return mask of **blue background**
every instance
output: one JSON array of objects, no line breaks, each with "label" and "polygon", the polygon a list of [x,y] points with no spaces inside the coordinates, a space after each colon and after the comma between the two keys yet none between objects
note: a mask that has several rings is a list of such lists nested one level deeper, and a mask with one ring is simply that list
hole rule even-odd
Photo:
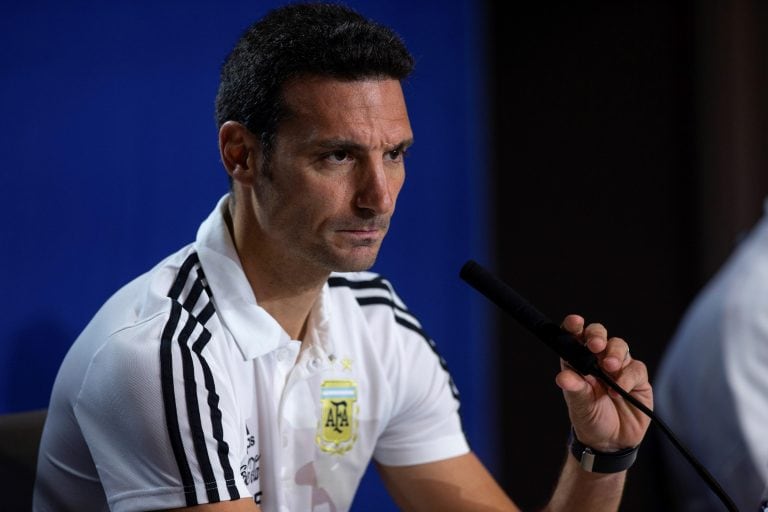
[{"label": "blue background", "polygon": [[[244,28],[279,2],[29,2],[0,6],[0,195],[2,207],[2,312],[0,323],[0,413],[46,407],[55,373],[66,350],[97,309],[117,288],[194,238],[198,226],[228,187],[218,156],[213,108],[220,63]],[[416,71],[404,86],[416,142],[407,160],[407,177],[390,234],[375,269],[389,276],[406,303],[438,343],[462,395],[462,417],[471,445],[493,470],[495,408],[491,317],[485,302],[457,278],[461,265],[470,257],[491,266],[486,192],[488,153],[481,12],[477,2],[454,0],[417,2],[393,1],[348,2],[366,15],[395,28],[416,57]],[[376,477],[367,476],[356,507],[385,506]]]}]

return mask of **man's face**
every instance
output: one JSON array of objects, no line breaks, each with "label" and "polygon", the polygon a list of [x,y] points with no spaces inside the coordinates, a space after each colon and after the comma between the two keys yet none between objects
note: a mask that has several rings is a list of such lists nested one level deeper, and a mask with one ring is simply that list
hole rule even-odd
[{"label": "man's face", "polygon": [[256,217],[269,242],[286,258],[321,271],[358,271],[372,267],[387,230],[404,177],[404,154],[413,137],[400,84],[393,79],[345,81],[326,78],[293,81],[284,89],[284,100],[290,113],[279,125],[268,171],[257,173],[255,192],[257,200]]}]

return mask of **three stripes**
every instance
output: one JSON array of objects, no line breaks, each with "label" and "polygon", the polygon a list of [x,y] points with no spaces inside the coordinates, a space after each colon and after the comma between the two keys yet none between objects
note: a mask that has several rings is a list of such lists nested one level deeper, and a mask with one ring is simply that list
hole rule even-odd
[{"label": "three stripes", "polygon": [[[239,499],[240,495],[236,485],[235,474],[229,460],[229,446],[223,436],[222,415],[211,369],[202,353],[212,335],[205,325],[215,312],[212,295],[196,253],[191,253],[183,263],[168,294],[171,304],[170,316],[162,332],[160,350],[161,376],[166,422],[173,452],[182,477],[187,507],[199,504],[195,482],[185,448],[176,400],[182,400],[186,406],[188,426],[196,459],[205,484],[205,492],[209,503]],[[363,280],[353,280],[333,275],[328,281],[330,287],[345,287],[350,288],[360,306],[386,306],[392,309],[395,321],[401,326],[418,334],[426,341],[437,356],[443,369],[448,372],[446,363],[437,351],[435,343],[424,331],[397,296],[388,281],[378,276]],[[199,401],[196,367],[202,372],[206,393],[207,413],[210,417],[211,433],[216,443],[216,451],[210,454],[206,442],[206,428]],[[182,391],[174,385],[174,361],[180,360],[184,385]],[[217,483],[223,474],[228,497],[221,498]],[[454,397],[458,400],[458,391],[451,379],[451,389]],[[184,397],[176,396],[179,391]]]}]

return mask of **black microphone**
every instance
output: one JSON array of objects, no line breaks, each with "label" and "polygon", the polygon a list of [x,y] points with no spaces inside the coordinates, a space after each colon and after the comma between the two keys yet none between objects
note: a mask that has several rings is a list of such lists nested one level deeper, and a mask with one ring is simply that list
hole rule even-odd
[{"label": "black microphone", "polygon": [[542,313],[510,287],[473,260],[468,260],[461,269],[460,277],[524,326],[554,351],[572,367],[582,375],[592,374],[597,376],[602,373],[598,366],[596,356],[569,333],[550,320]]},{"label": "black microphone", "polygon": [[692,466],[730,512],[739,512],[733,501],[709,472],[682,443],[668,426],[649,408],[619,386],[599,368],[596,356],[570,334],[551,321],[510,287],[475,261],[469,259],[460,270],[460,277],[514,318],[564,359],[570,366],[583,375],[591,374],[618,393],[623,399],[648,416],[661,430]]}]

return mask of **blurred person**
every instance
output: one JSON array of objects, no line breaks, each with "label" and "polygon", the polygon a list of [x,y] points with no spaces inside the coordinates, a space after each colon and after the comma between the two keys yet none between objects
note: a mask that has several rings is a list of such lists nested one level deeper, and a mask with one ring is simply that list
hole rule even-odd
[{"label": "blurred person", "polygon": [[[766,434],[768,423],[768,214],[762,218],[741,241],[721,268],[699,293],[685,314],[659,366],[654,386],[658,412],[672,429],[712,474],[742,511],[758,511],[768,480],[768,441]],[[669,488],[679,510],[685,512],[723,510],[720,501],[682,457],[665,442],[665,460],[670,482],[674,482]]]}]

